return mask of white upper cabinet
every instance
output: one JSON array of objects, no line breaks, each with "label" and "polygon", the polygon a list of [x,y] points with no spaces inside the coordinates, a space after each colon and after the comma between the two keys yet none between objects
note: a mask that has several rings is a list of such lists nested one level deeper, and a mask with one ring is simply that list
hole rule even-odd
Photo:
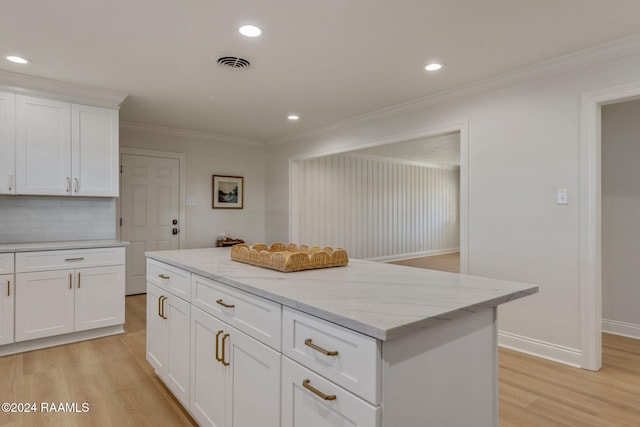
[{"label": "white upper cabinet", "polygon": [[16,95],[16,194],[94,196],[115,197],[119,194],[118,137],[118,110],[80,105],[40,98]]},{"label": "white upper cabinet", "polygon": [[17,147],[16,145],[17,194],[44,195],[70,195],[71,183],[71,154],[70,122],[71,104],[63,102],[17,95],[16,100]]},{"label": "white upper cabinet", "polygon": [[15,95],[11,93],[0,92],[0,194],[15,194]]},{"label": "white upper cabinet", "polygon": [[118,111],[110,109],[73,104],[71,114],[72,112],[72,164],[73,194],[83,196],[109,196],[116,197],[119,193],[119,134]]}]

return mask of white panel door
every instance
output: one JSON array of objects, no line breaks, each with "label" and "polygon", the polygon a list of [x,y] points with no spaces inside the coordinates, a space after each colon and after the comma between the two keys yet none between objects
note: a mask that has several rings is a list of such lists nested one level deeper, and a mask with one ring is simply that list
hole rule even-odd
[{"label": "white panel door", "polygon": [[209,427],[225,427],[226,377],[227,368],[219,361],[221,339],[226,325],[214,317],[192,306],[191,321],[191,379],[190,410],[199,425]]},{"label": "white panel door", "polygon": [[78,269],[74,271],[75,285],[75,331],[85,330],[115,325],[124,324],[124,273],[125,267],[121,265]]},{"label": "white panel door", "polygon": [[118,110],[88,106],[72,104],[72,194],[83,196],[100,196],[117,197],[119,193],[119,135]]},{"label": "white panel door", "polygon": [[16,145],[15,132],[15,94],[0,92],[0,194],[15,194],[15,149]]},{"label": "white panel door", "polygon": [[15,299],[15,342],[74,332],[74,295],[73,270],[58,270],[56,271],[48,271],[16,274]]},{"label": "white panel door", "polygon": [[0,345],[8,344],[14,342],[14,302],[15,294],[14,277],[12,273],[8,275],[0,275]]},{"label": "white panel door", "polygon": [[229,355],[223,357],[231,363],[227,368],[231,370],[230,384],[227,393],[227,426],[233,427],[280,426],[280,397],[281,357],[280,353],[253,339],[234,328],[228,327],[230,337],[228,341]]},{"label": "white panel door", "polygon": [[122,154],[121,193],[121,212],[122,218],[121,239],[130,242],[127,250],[126,295],[144,293],[146,289],[146,264],[145,251],[179,249],[179,235],[173,233],[173,229],[180,230],[178,220],[180,216],[179,193],[180,183],[179,160],[146,156]]},{"label": "white panel door", "polygon": [[45,99],[16,95],[16,194],[45,195],[66,195],[71,194],[71,145],[70,126],[71,104]]},{"label": "white panel door", "polygon": [[154,369],[158,376],[163,377],[166,371],[166,363],[168,351],[168,334],[166,333],[167,325],[162,316],[162,305],[166,292],[154,285],[148,283],[147,296],[147,320],[146,343],[147,360]]}]

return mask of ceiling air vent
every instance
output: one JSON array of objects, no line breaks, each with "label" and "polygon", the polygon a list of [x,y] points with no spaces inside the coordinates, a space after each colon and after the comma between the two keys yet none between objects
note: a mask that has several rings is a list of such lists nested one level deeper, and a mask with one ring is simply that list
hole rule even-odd
[{"label": "ceiling air vent", "polygon": [[250,62],[246,59],[234,56],[223,56],[217,59],[217,64],[221,67],[234,70],[238,70],[249,69],[251,66]]}]

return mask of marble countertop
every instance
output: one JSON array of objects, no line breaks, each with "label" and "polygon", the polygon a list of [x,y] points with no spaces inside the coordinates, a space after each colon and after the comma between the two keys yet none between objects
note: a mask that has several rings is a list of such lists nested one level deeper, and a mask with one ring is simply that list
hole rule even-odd
[{"label": "marble countertop", "polygon": [[89,240],[85,241],[69,241],[49,242],[0,244],[0,253],[25,252],[55,250],[59,250],[82,249],[93,248],[116,247],[127,246],[128,242],[117,240]]},{"label": "marble countertop", "polygon": [[536,285],[387,264],[378,262],[350,259],[348,266],[288,273],[283,273],[230,260],[230,248],[207,248],[166,251],[146,252],[148,257],[263,297],[381,340],[388,340],[527,296],[539,292]]}]

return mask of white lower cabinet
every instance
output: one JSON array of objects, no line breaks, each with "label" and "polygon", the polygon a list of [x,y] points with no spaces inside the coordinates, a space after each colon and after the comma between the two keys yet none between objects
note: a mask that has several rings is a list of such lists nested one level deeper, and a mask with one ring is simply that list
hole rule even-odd
[{"label": "white lower cabinet", "polygon": [[280,353],[196,307],[192,307],[191,338],[191,393],[190,410],[197,421],[203,426],[224,427],[280,426],[280,395],[281,361]]},{"label": "white lower cabinet", "polygon": [[101,267],[20,273],[16,275],[15,298],[15,341],[17,342],[115,325],[124,324],[124,266],[107,266]]},{"label": "white lower cabinet", "polygon": [[282,369],[282,427],[341,427],[345,426],[362,427],[380,427],[380,406],[374,406],[306,368],[283,356]]},{"label": "white lower cabinet", "polygon": [[191,307],[190,303],[155,285],[147,282],[147,360],[153,367],[156,373],[175,396],[185,407],[189,408],[190,374],[190,327]]},{"label": "white lower cabinet", "polygon": [[15,289],[14,274],[5,274],[0,276],[0,345],[8,344],[14,342],[14,307]]}]

